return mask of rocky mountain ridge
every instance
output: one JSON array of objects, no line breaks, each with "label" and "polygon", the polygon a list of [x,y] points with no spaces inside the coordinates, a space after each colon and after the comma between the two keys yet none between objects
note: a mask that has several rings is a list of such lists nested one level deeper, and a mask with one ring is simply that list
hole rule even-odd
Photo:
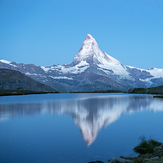
[{"label": "rocky mountain ridge", "polygon": [[129,66],[125,66],[117,60],[99,49],[98,45],[95,39],[89,34],[88,34],[79,51],[74,57],[72,63],[67,65],[55,65],[48,67],[41,66],[37,66],[33,64],[26,64],[11,62],[1,59],[0,62],[0,68],[6,68],[19,71],[23,73],[40,82],[50,86],[54,88],[60,92],[85,91],[106,90],[126,90],[131,88],[140,87],[145,87],[143,88],[155,86],[162,85],[163,81],[163,69],[157,69],[155,68],[147,70],[137,68]]}]

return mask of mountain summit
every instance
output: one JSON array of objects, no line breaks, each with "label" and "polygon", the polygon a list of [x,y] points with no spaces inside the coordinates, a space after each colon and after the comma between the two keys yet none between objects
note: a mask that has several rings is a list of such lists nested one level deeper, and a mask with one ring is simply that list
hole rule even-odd
[{"label": "mountain summit", "polygon": [[76,54],[73,60],[74,65],[76,65],[82,62],[86,64],[89,64],[89,66],[94,65],[96,65],[98,70],[102,70],[103,71],[107,74],[109,74],[113,73],[117,75],[121,75],[122,78],[131,79],[129,80],[134,80],[129,74],[126,70],[126,68],[117,60],[104,52],[103,52],[100,50],[98,45],[95,39],[89,34],[88,34],[79,51],[78,54]]},{"label": "mountain summit", "polygon": [[99,54],[99,50],[98,45],[95,39],[89,34],[88,34],[79,51],[78,54],[76,54],[73,60],[73,63],[76,64],[77,64],[82,61],[86,61],[88,63],[93,63],[93,59],[94,55],[98,55]]},{"label": "mountain summit", "polygon": [[89,34],[88,34],[85,39],[78,53],[74,56],[72,64],[58,65],[54,65],[50,67],[38,66],[31,64],[18,64],[20,63],[6,61],[1,59],[0,62],[0,68],[6,68],[19,71],[42,83],[46,84],[54,88],[60,92],[84,91],[86,92],[98,90],[126,90],[131,88],[140,87],[145,87],[158,86],[163,83],[163,69],[153,69],[145,70],[136,68],[129,66],[125,66],[117,60],[111,56],[104,52],[100,50],[98,45],[95,39]]}]

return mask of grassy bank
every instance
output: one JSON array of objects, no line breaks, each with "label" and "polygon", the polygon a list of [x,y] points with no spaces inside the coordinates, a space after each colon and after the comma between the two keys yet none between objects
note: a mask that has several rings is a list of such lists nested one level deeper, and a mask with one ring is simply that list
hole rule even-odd
[{"label": "grassy bank", "polygon": [[133,149],[135,153],[136,153],[140,154],[136,157],[122,157],[122,156],[119,158],[110,160],[107,162],[111,163],[116,162],[114,163],[123,162],[140,163],[163,163],[163,143],[160,142],[154,139],[151,139],[151,138],[147,140],[145,137],[140,137],[140,141],[138,145]]},{"label": "grassy bank", "polygon": [[[121,156],[118,158],[114,157],[113,159],[109,160],[108,159],[108,163],[163,163],[163,143],[160,142],[154,139],[148,139],[148,140],[143,136],[139,138],[140,142],[139,143],[136,147],[134,147],[133,151],[138,154],[140,154],[136,157],[129,157]],[[88,163],[103,163],[105,162],[99,161],[92,161]]]}]

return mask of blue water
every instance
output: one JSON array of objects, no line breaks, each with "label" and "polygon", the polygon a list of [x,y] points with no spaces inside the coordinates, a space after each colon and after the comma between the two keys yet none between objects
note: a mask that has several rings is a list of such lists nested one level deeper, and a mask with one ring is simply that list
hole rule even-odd
[{"label": "blue water", "polygon": [[163,134],[162,130],[163,118],[163,100],[154,98],[150,95],[139,95],[117,94],[91,94],[56,94],[34,95],[0,97],[0,163],[55,163],[86,163],[95,160],[100,160],[106,162],[113,157],[122,155],[127,156],[135,155],[132,149],[138,144],[138,140],[140,136],[152,137],[161,141],[163,141]]}]

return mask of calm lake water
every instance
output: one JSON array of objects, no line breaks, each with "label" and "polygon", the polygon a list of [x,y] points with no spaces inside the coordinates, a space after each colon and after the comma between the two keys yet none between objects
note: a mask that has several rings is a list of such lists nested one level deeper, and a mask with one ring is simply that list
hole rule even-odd
[{"label": "calm lake water", "polygon": [[100,160],[106,162],[114,156],[130,156],[134,154],[133,147],[137,145],[139,137],[143,135],[148,138],[151,137],[163,142],[163,131],[162,127],[163,123],[163,99],[157,99],[150,95],[109,94],[46,94],[44,95],[7,96],[5,97],[0,97],[0,163],[83,163],[95,160]]}]

